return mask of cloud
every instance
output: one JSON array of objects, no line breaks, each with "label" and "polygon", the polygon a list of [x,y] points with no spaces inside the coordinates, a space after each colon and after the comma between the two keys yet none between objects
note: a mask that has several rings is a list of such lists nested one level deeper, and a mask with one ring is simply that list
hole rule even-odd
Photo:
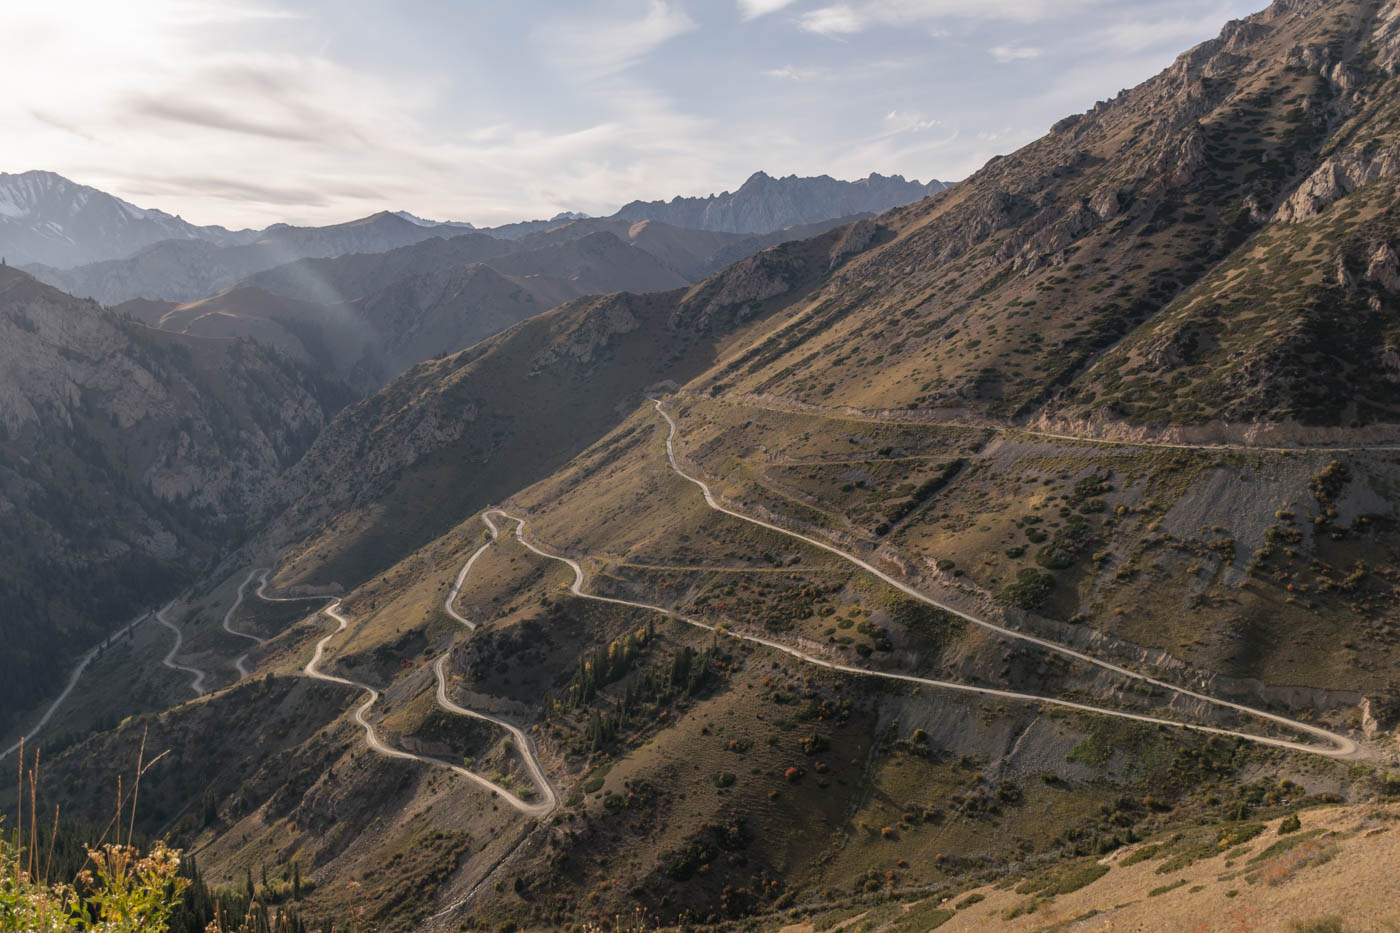
[{"label": "cloud", "polygon": [[332,195],[337,193],[321,188],[308,186],[302,187],[263,185],[243,179],[209,175],[180,175],[174,176],[144,177],[136,176],[129,178],[130,190],[139,195],[158,197],[173,195],[197,195],[203,197],[215,196],[234,201],[250,201],[286,207],[320,207],[332,203]]},{"label": "cloud", "polygon": [[828,72],[822,68],[803,68],[787,65],[782,67],[767,69],[762,72],[764,76],[777,79],[795,81],[811,81],[825,76]]},{"label": "cloud", "polygon": [[868,24],[867,17],[846,4],[817,9],[804,14],[800,20],[801,28],[810,32],[832,37],[855,34],[864,30]]},{"label": "cloud", "polygon": [[322,138],[314,127],[295,125],[281,125],[248,118],[215,106],[209,106],[198,100],[160,100],[138,96],[129,101],[128,107],[133,115],[149,116],[164,120],[282,140],[309,142]]},{"label": "cloud", "polygon": [[1095,47],[1105,47],[1121,54],[1131,54],[1154,48],[1167,47],[1177,52],[1182,51],[1187,44],[1218,31],[1221,21],[1220,15],[1214,11],[1197,18],[1169,17],[1149,20],[1141,17],[1128,18],[1093,31],[1084,40]]},{"label": "cloud", "polygon": [[[489,225],[576,209],[605,215],[624,202],[733,189],[757,167],[778,173],[960,177],[994,152],[1030,139],[1059,118],[1142,78],[1257,0],[747,0],[714,4],[732,22],[769,15],[803,32],[746,29],[742,48],[724,29],[700,29],[712,12],[704,0],[548,0],[528,9],[518,4],[421,4],[432,16],[406,17],[372,3],[354,17],[335,17],[299,0],[61,0],[57,3],[0,3],[0,32],[6,39],[0,74],[10,92],[0,97],[7,169],[48,168],[147,206],[230,227],[339,222],[389,208]],[[1071,57],[1029,92],[1005,96],[998,60],[982,50],[1004,45],[1013,62],[1027,49],[1096,51]],[[929,38],[951,31],[956,41]]]},{"label": "cloud", "polygon": [[697,28],[697,24],[678,6],[663,0],[647,0],[645,13],[640,17],[617,19],[602,19],[592,15],[553,21],[541,30],[542,39],[566,65],[581,72],[585,79],[597,79],[617,74],[637,64],[664,43]]},{"label": "cloud", "polygon": [[940,120],[928,118],[917,112],[895,111],[888,112],[883,121],[891,133],[919,132],[928,130],[942,125]]},{"label": "cloud", "polygon": [[989,49],[989,54],[999,62],[1003,64],[1013,62],[1038,58],[1043,54],[1043,50],[1039,48],[1010,44],[1002,44]]},{"label": "cloud", "polygon": [[[804,14],[798,22],[807,31],[829,36],[845,36],[862,32],[874,26],[904,27],[919,24],[930,24],[946,20],[1031,22],[1065,17],[1080,10],[1103,4],[1107,0],[864,0],[858,3],[842,3],[817,9]],[[933,24],[929,33],[936,38],[948,35],[947,29]]]},{"label": "cloud", "polygon": [[740,11],[742,20],[751,20],[782,9],[792,4],[796,0],[735,0]]}]

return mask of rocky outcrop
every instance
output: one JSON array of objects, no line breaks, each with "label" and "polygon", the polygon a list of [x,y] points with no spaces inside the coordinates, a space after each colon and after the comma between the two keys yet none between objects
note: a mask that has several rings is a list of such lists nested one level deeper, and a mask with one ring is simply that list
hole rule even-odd
[{"label": "rocky outcrop", "polygon": [[1012,267],[1019,272],[1036,268],[1100,225],[1102,216],[1087,204],[1079,204],[1066,211],[1049,211],[1026,224],[1035,231],[1024,239],[1012,258]]},{"label": "rocky outcrop", "polygon": [[829,268],[833,270],[844,263],[848,258],[865,250],[878,238],[881,228],[871,220],[862,220],[846,228],[831,251]]},{"label": "rocky outcrop", "polygon": [[1372,251],[1368,259],[1366,278],[1379,284],[1390,291],[1400,292],[1400,258],[1388,243],[1379,243]]},{"label": "rocky outcrop", "polygon": [[614,337],[634,332],[640,324],[628,304],[628,296],[618,295],[595,300],[583,318],[562,343],[545,347],[533,357],[530,373],[535,375],[554,365],[562,358],[569,358],[580,364],[592,364],[611,343]]},{"label": "rocky outcrop", "polygon": [[1277,210],[1275,220],[1285,223],[1294,223],[1315,217],[1342,198],[1361,187],[1379,180],[1400,178],[1400,143],[1380,138],[1374,138],[1359,148],[1330,157],[1311,174]]}]

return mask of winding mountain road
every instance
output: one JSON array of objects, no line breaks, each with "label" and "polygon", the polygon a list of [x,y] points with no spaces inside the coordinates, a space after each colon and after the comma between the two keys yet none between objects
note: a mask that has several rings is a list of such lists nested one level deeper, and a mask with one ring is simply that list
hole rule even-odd
[{"label": "winding mountain road", "polygon": [[910,675],[876,671],[833,662],[768,638],[735,631],[683,615],[665,607],[634,601],[595,595],[582,590],[586,576],[577,561],[545,550],[529,541],[524,535],[526,521],[497,510],[498,514],[517,523],[517,539],[528,549],[541,556],[565,564],[574,572],[575,579],[568,589],[573,595],[594,601],[653,611],[694,627],[779,651],[804,662],[835,671],[865,677],[872,677],[995,698],[1050,706],[1151,724],[1240,739],[1264,745],[1340,759],[1363,757],[1358,746],[1350,740],[1311,726],[1224,701],[1214,701],[1329,740],[1329,747],[1324,747],[1123,711],[1033,694],[970,685]]},{"label": "winding mountain road", "polygon": [[[1034,437],[1102,446],[1197,451],[1230,451],[1276,453],[1331,453],[1400,452],[1400,444],[1390,443],[1377,444],[1272,446],[1232,442],[1200,443],[1105,438],[1052,432],[1008,425],[989,420],[985,421],[959,419],[941,420],[925,420],[856,409],[827,407],[806,403],[780,404],[770,399],[758,399],[752,396],[741,395],[737,397],[722,397],[717,400],[738,406],[788,414],[804,414],[818,417],[871,424],[958,428],[990,431],[1000,434],[1019,434]],[[713,397],[685,394],[678,396],[697,401],[716,401]]]},{"label": "winding mountain road", "polygon": [[[548,816],[559,804],[559,794],[542,769],[533,739],[515,724],[497,717],[465,708],[449,699],[446,666],[451,650],[438,658],[432,666],[436,680],[436,703],[447,712],[488,722],[503,728],[513,737],[526,768],[542,799],[535,802],[527,801],[485,777],[464,767],[430,756],[416,754],[392,747],[383,741],[367,717],[368,712],[380,697],[379,691],[367,684],[324,672],[321,668],[328,643],[347,628],[349,620],[340,610],[340,598],[330,598],[329,604],[320,611],[337,623],[337,629],[317,642],[312,658],[302,670],[305,675],[314,679],[356,688],[367,693],[367,699],[354,711],[353,718],[364,730],[366,743],[371,750],[390,758],[414,761],[451,770],[497,796],[520,813],[537,818]],[[454,611],[453,604],[472,567],[481,555],[498,537],[497,527],[486,518],[492,537],[473,553],[459,573],[444,606],[452,616],[471,631],[477,625]],[[262,583],[256,592],[259,598],[271,602],[288,602],[325,599],[328,597],[275,597],[266,593],[270,571],[260,569]]]},{"label": "winding mountain road", "polygon": [[[418,762],[446,768],[459,774],[498,796],[521,813],[536,817],[546,817],[557,805],[557,797],[547,781],[542,782],[546,799],[536,803],[526,801],[484,777],[461,766],[439,759],[397,749],[382,741],[366,715],[381,695],[375,688],[360,682],[326,673],[320,669],[327,644],[348,627],[349,619],[339,611],[341,601],[336,599],[321,612],[338,622],[337,629],[317,642],[313,656],[304,669],[306,676],[319,680],[357,688],[367,693],[367,699],[354,711],[354,720],[364,729],[367,746],[385,757]],[[438,695],[440,703],[446,700],[445,683],[441,669],[445,655],[434,666],[439,678]],[[498,721],[451,704],[448,708],[452,711],[493,722]],[[542,774],[532,756],[526,756],[532,772]],[[517,738],[526,743],[523,732]]]},{"label": "winding mountain road", "polygon": [[161,664],[170,669],[180,671],[194,675],[190,686],[197,697],[204,697],[208,692],[204,686],[206,672],[198,668],[179,664],[174,660],[183,645],[183,637],[178,627],[172,622],[166,618],[166,614],[175,605],[173,601],[155,613],[154,618],[158,623],[172,631],[175,636],[175,643],[163,659]]},{"label": "winding mountain road", "polygon": [[461,590],[473,566],[477,560],[498,538],[498,529],[491,521],[489,516],[484,515],[483,519],[489,530],[491,537],[476,550],[470,556],[455,579],[445,600],[444,609],[452,618],[470,630],[476,630],[477,624],[463,616],[456,610],[455,605]]},{"label": "winding mountain road", "polygon": [[87,668],[96,657],[103,647],[132,630],[146,615],[142,615],[114,633],[101,643],[95,645],[82,655],[70,673],[68,681],[59,696],[55,698],[35,724],[12,745],[0,753],[0,761],[16,752],[22,744],[31,740],[45,728],[57,711],[72,693]]},{"label": "winding mountain road", "polygon": [[[445,667],[451,653],[450,649],[434,662],[433,668],[437,683],[436,698],[440,707],[449,712],[492,723],[504,729],[512,735],[521,751],[522,758],[536,786],[542,789],[548,800],[546,814],[558,806],[559,800],[557,792],[539,763],[537,750],[532,737],[510,721],[463,707],[451,700],[448,695],[447,677]],[[481,516],[489,531],[490,538],[471,554],[456,578],[444,605],[447,612],[457,621],[473,631],[478,625],[456,611],[455,603],[470,571],[480,556],[499,539],[499,529],[487,513]]]},{"label": "winding mountain road", "polygon": [[582,589],[587,578],[579,562],[544,550],[525,538],[526,520],[497,509],[486,513],[486,521],[493,513],[517,524],[516,536],[520,543],[538,555],[566,564],[576,575],[569,592],[582,598],[657,612],[699,628],[777,650],[808,663],[849,674],[872,677],[1021,702],[1027,702],[1250,741],[1254,743],[1338,759],[1365,759],[1373,756],[1349,738],[1312,725],[1227,700],[1222,700],[1145,675],[1048,640],[1018,632],[976,617],[935,600],[858,557],[828,543],[739,512],[721,504],[708,485],[682,468],[675,448],[680,426],[657,399],[651,400],[668,425],[666,449],[669,466],[679,476],[698,487],[709,507],[732,517],[825,550],[858,567],[913,598],[1007,638],[1023,641],[1160,689],[1263,720],[1318,739],[1323,744],[1311,744],[1100,707],[1050,697],[895,673],[879,672],[834,662],[764,637],[730,631],[660,606],[591,594]]},{"label": "winding mountain road", "polygon": [[[268,569],[254,568],[239,586],[235,602],[226,612],[222,620],[222,626],[225,631],[232,635],[253,641],[258,646],[266,644],[267,639],[233,628],[231,622],[232,618],[244,601],[247,587],[261,573],[262,581],[259,593],[267,586]],[[250,674],[245,665],[250,652],[246,652],[235,659],[234,664],[240,680],[247,678]]]}]

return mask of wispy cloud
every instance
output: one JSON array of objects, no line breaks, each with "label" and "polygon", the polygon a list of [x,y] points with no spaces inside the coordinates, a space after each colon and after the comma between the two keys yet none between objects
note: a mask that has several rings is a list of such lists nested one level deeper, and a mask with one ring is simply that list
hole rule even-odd
[{"label": "wispy cloud", "polygon": [[751,20],[777,11],[791,5],[796,0],[736,0],[742,19]]},{"label": "wispy cloud", "polygon": [[775,68],[766,69],[761,73],[767,77],[784,80],[797,81],[811,81],[825,76],[828,72],[823,68],[802,68],[788,65]]},{"label": "wispy cloud", "polygon": [[805,13],[799,20],[802,29],[829,36],[844,36],[859,33],[875,26],[908,26],[918,24],[930,24],[930,32],[935,37],[945,36],[948,31],[936,23],[949,20],[1031,22],[1065,16],[1086,8],[1103,4],[1107,0],[865,0],[827,6]]},{"label": "wispy cloud", "polygon": [[833,37],[855,34],[865,29],[869,22],[866,16],[847,5],[843,4],[816,9],[804,14],[800,20],[801,27],[810,32]]},{"label": "wispy cloud", "polygon": [[884,122],[887,128],[893,133],[919,132],[935,128],[942,125],[941,121],[927,117],[918,112],[900,111],[895,110],[885,115]]},{"label": "wispy cloud", "polygon": [[[488,224],[575,210],[606,214],[627,201],[732,189],[758,167],[776,173],[963,177],[993,154],[1034,138],[1059,118],[1146,77],[1229,17],[1242,15],[1264,0],[800,0],[540,0],[535,4],[421,4],[432,16],[406,16],[384,4],[367,4],[357,17],[339,17],[300,0],[61,0],[56,3],[0,3],[1,61],[0,125],[5,131],[4,170],[53,169],[141,204],[228,226],[339,222],[386,208]],[[740,21],[764,18],[765,28],[745,28]],[[1009,72],[1021,90],[1008,94]]]},{"label": "wispy cloud", "polygon": [[1038,58],[1043,54],[1043,50],[1039,48],[1013,44],[1002,44],[989,49],[989,54],[1002,64]]},{"label": "wispy cloud", "polygon": [[1140,52],[1152,48],[1169,47],[1180,52],[1189,43],[1213,32],[1221,25],[1219,13],[1213,11],[1202,16],[1193,18],[1174,16],[1153,18],[1137,17],[1127,18],[1094,30],[1084,38],[1095,47],[1107,48],[1119,54]]},{"label": "wispy cloud", "polygon": [[647,0],[643,15],[605,20],[589,15],[554,20],[540,30],[543,40],[565,64],[580,71],[585,78],[597,79],[619,73],[635,65],[668,41],[696,29],[697,25],[679,5],[662,0]]}]

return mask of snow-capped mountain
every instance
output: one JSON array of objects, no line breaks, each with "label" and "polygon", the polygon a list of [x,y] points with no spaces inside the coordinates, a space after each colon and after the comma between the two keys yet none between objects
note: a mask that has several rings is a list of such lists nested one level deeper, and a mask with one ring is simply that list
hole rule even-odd
[{"label": "snow-capped mountain", "polygon": [[101,191],[48,171],[31,171],[18,174],[0,173],[0,254],[11,266],[37,262],[61,268],[128,256],[155,242],[172,239],[201,240],[222,246],[250,242],[257,236],[257,231],[230,231],[220,226],[199,227],[162,211],[141,208]]},{"label": "snow-capped mountain", "polygon": [[418,226],[425,227],[449,227],[470,230],[477,229],[471,222],[460,221],[439,221],[422,218],[407,211],[394,211],[393,214]]}]

